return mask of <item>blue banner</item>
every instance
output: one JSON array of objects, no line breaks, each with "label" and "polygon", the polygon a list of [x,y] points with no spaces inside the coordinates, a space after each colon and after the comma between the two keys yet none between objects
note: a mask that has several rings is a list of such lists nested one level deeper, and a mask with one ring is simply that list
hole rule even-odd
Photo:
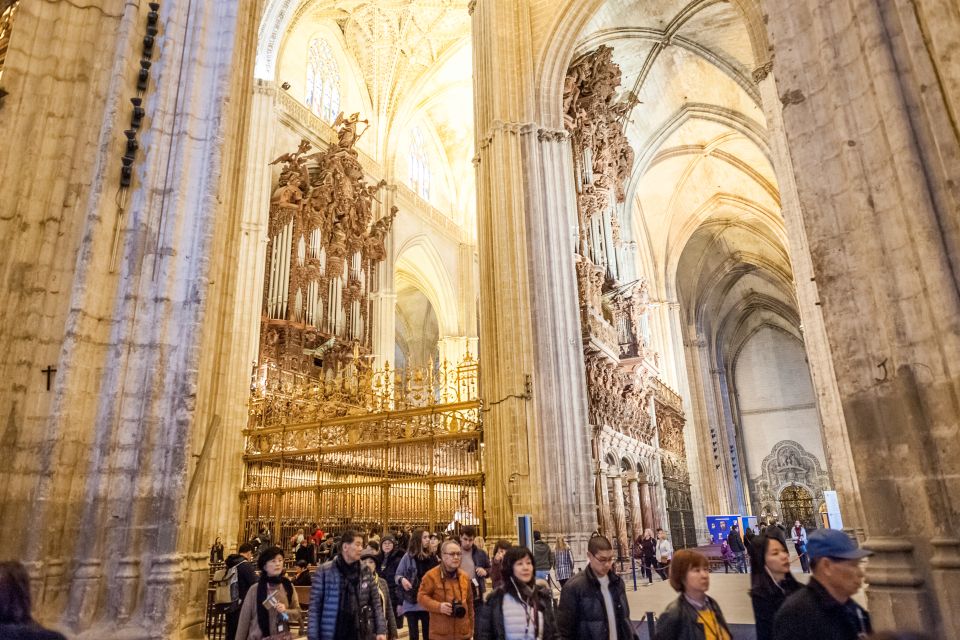
[{"label": "blue banner", "polygon": [[733,524],[739,524],[741,516],[737,515],[708,515],[706,519],[708,531],[711,538],[711,542],[715,544],[719,544],[725,541]]}]

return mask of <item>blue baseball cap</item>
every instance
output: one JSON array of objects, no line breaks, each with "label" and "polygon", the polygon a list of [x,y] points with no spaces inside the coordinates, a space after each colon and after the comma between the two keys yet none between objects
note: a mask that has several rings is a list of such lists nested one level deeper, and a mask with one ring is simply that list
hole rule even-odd
[{"label": "blue baseball cap", "polygon": [[828,529],[818,529],[809,534],[807,548],[808,556],[810,560],[827,557],[828,558],[850,560],[861,559],[873,555],[870,551],[860,549],[857,542],[840,530]]}]

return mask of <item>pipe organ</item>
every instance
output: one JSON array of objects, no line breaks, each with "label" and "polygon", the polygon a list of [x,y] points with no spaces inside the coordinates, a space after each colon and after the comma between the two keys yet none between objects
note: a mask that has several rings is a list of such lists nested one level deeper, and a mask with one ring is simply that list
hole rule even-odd
[{"label": "pipe organ", "polygon": [[400,525],[445,529],[455,518],[462,524],[482,524],[483,479],[482,436],[477,363],[469,353],[463,361],[400,371],[387,367],[373,372],[366,357],[373,342],[371,296],[375,291],[378,269],[386,257],[385,241],[397,211],[395,207],[376,220],[377,194],[386,182],[368,183],[353,145],[362,134],[358,113],[344,119],[343,114],[336,119],[337,142],[316,152],[307,141],[270,164],[281,164],[278,184],[271,198],[258,366],[254,371],[245,444],[240,539],[250,539],[265,525],[283,541],[299,528],[318,524],[328,531]]},{"label": "pipe organ", "polygon": [[272,163],[282,165],[279,180],[270,202],[267,257],[261,327],[260,365],[270,364],[300,372],[328,371],[351,364],[361,365],[371,346],[371,294],[375,292],[377,269],[386,256],[385,241],[397,211],[395,207],[375,220],[378,192],[387,183],[368,184],[354,146],[361,134],[359,114],[344,118],[342,113],[335,122],[338,140],[327,148],[310,154],[311,144],[304,140],[296,151],[282,155]]}]

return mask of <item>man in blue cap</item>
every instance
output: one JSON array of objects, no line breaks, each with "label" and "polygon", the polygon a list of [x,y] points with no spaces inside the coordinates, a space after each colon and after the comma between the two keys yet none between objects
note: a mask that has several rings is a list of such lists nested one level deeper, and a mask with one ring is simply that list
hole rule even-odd
[{"label": "man in blue cap", "polygon": [[840,530],[818,529],[809,535],[807,549],[813,574],[807,586],[788,597],[774,619],[774,640],[857,640],[872,632],[869,615],[866,610],[852,599],[862,586],[864,575],[860,561],[873,553],[859,548],[856,542]]}]

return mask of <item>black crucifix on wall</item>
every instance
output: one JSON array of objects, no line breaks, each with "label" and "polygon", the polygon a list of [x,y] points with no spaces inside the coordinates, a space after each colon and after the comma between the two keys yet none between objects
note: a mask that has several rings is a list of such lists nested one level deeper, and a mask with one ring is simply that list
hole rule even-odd
[{"label": "black crucifix on wall", "polygon": [[47,383],[46,387],[47,391],[51,391],[51,385],[52,377],[57,371],[57,369],[52,367],[52,365],[48,365],[48,367],[40,372],[46,374],[47,378]]}]

